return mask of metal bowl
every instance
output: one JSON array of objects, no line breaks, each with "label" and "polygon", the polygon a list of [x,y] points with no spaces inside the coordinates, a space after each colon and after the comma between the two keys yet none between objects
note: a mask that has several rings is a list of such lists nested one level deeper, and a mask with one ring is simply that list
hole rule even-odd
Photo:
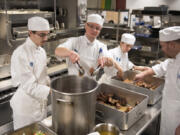
[{"label": "metal bowl", "polygon": [[120,134],[120,130],[119,129],[116,125],[108,123],[101,123],[97,125],[96,125],[93,130],[94,131],[101,133],[99,134],[102,135],[108,135],[106,134],[111,135],[119,135]]}]

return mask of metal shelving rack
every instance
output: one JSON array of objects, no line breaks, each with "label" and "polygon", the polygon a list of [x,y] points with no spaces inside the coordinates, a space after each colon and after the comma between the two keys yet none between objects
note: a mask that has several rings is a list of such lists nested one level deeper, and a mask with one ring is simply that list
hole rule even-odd
[{"label": "metal shelving rack", "polygon": [[155,16],[159,16],[160,18],[161,23],[161,27],[163,27],[163,23],[161,22],[163,22],[163,18],[168,17],[168,14],[146,14],[142,13],[142,10],[137,11],[139,10],[132,10],[132,13],[130,13],[129,26],[131,26],[131,23],[132,15],[135,15],[139,17],[139,18],[145,16],[152,16],[154,19]]},{"label": "metal shelving rack", "polygon": [[[161,57],[162,55],[162,53],[160,49],[160,46],[158,37],[138,36],[136,34],[137,42],[139,39],[139,42],[144,43],[150,43],[148,44],[142,44],[143,46],[142,45],[142,50],[140,51],[137,52],[140,53],[142,57],[146,57],[148,59],[154,58],[157,59]],[[136,17],[137,19],[138,17],[140,22],[141,19],[139,18],[144,18],[142,17],[145,16],[152,16],[153,18],[153,27],[154,25],[154,18],[155,16],[159,16],[160,18],[161,23],[160,25],[160,29],[162,29],[164,24],[163,20],[166,16],[168,19],[168,14],[152,14],[142,13],[142,10],[133,10],[131,14],[130,15],[129,25],[131,28],[131,25],[132,15],[136,15]]]}]

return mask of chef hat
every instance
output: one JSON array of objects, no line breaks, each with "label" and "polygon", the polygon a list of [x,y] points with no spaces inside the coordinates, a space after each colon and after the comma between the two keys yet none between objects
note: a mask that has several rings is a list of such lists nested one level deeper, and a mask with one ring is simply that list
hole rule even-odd
[{"label": "chef hat", "polygon": [[166,41],[164,42],[169,41],[171,41],[180,39],[180,26],[172,26],[174,27],[170,27],[160,30],[159,33],[159,37],[160,41]]},{"label": "chef hat", "polygon": [[136,39],[135,38],[132,34],[124,33],[121,38],[121,42],[123,42],[129,45],[134,45]]},{"label": "chef hat", "polygon": [[37,16],[33,17],[32,17],[28,19],[28,30],[35,31],[49,31],[50,29],[48,20],[45,19],[41,17]]},{"label": "chef hat", "polygon": [[103,26],[104,20],[99,14],[92,14],[88,16],[87,22],[90,22],[98,24],[101,26]]}]

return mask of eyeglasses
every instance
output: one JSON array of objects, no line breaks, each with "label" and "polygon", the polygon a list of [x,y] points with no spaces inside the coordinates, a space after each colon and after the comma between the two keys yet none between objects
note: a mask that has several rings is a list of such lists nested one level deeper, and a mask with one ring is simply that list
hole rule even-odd
[{"label": "eyeglasses", "polygon": [[51,34],[50,33],[46,34],[47,33],[34,33],[37,35],[42,38],[47,37]]},{"label": "eyeglasses", "polygon": [[87,23],[87,26],[92,29],[97,29],[95,30],[100,31],[101,29],[101,27],[95,26],[91,24]]}]

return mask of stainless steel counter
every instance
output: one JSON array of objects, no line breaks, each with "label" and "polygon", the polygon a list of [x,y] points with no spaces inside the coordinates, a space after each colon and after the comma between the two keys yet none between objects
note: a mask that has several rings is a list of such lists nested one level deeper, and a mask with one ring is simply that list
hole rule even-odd
[{"label": "stainless steel counter", "polygon": [[121,135],[141,135],[152,122],[160,116],[161,110],[161,100],[159,100],[156,104],[152,106],[148,106],[147,110],[145,111],[145,115],[131,127],[126,131],[121,131]]},{"label": "stainless steel counter", "polygon": [[[159,118],[161,110],[161,100],[156,103],[156,104],[152,106],[148,106],[147,110],[145,111],[145,115],[133,125],[126,131],[121,131],[121,134],[119,135],[140,135],[145,131],[147,130],[147,126],[148,128],[152,123],[155,120]],[[62,72],[67,70],[67,65],[65,64],[59,64],[61,65],[54,66],[48,69],[48,73],[50,76],[59,73],[57,72]],[[1,90],[1,89],[5,89],[13,87],[12,86],[10,78],[9,80],[1,81],[0,82],[0,92]],[[0,134],[10,129],[12,129],[12,120],[11,122],[6,124],[6,125],[0,127]],[[51,118],[50,120],[52,120]]]},{"label": "stainless steel counter", "polygon": [[[7,101],[2,102],[4,103],[0,103],[0,134],[2,134],[13,129],[12,115],[12,111],[10,107],[9,100],[8,98]],[[64,62],[63,64],[61,64],[48,68],[48,72],[47,70],[49,76],[52,77],[57,76],[63,74],[67,72],[67,66]],[[0,93],[1,91],[3,92],[7,92],[11,89],[13,88],[11,81],[11,79],[7,79],[7,80],[0,81]],[[51,110],[50,104],[48,107],[48,114],[50,114]]]},{"label": "stainless steel counter", "polygon": [[[147,110],[145,112],[144,116],[133,125],[126,131],[122,131],[121,129],[120,134],[121,135],[140,135],[144,133],[148,126],[150,126],[154,120],[158,119],[158,121],[160,116],[161,110],[161,100],[159,100],[156,104],[152,106],[148,106]],[[52,116],[49,116],[49,117],[43,120],[42,123],[46,125],[48,127],[52,129]],[[154,127],[160,126],[158,125],[154,125]],[[158,122],[157,124],[159,124]],[[153,135],[155,135],[154,133]]]},{"label": "stainless steel counter", "polygon": [[[59,72],[67,71],[67,66],[64,62],[63,64],[58,65],[48,68],[47,72],[49,73],[47,74],[51,76],[58,73]],[[13,87],[11,81],[11,79],[7,79],[7,80],[0,81],[0,91],[8,89]]]}]

